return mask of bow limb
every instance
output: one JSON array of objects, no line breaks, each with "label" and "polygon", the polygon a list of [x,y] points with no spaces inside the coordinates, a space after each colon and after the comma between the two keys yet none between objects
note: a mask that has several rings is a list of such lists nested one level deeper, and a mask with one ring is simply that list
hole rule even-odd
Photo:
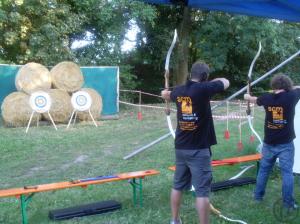
[{"label": "bow limb", "polygon": [[[250,94],[251,90],[251,83],[253,68],[255,64],[255,63],[259,56],[261,52],[262,46],[261,47],[261,42],[259,42],[259,48],[254,58],[251,63],[248,73],[248,84],[247,93]],[[247,115],[250,115],[251,114],[250,101],[248,101],[247,110]]]},{"label": "bow limb", "polygon": [[[254,67],[255,63],[258,58],[260,54],[262,49],[261,42],[259,42],[259,48],[254,58],[251,63],[248,73],[248,82],[247,93],[250,94],[251,92],[251,83],[253,67]],[[248,123],[251,130],[257,138],[259,140],[261,147],[263,143],[261,138],[258,134],[253,127],[251,119],[251,110],[250,101],[248,101],[247,104],[247,111],[246,109]]]},{"label": "bow limb", "polygon": [[[165,72],[164,76],[165,80],[165,89],[168,90],[169,88],[169,66],[171,54],[175,46],[177,38],[177,31],[175,28],[173,40],[169,49],[167,53],[165,64]],[[170,105],[169,100],[166,100],[166,110],[165,110],[168,126],[169,129],[171,134],[172,134],[173,138],[175,138],[175,134],[174,129],[173,129],[171,120],[170,115]]]}]

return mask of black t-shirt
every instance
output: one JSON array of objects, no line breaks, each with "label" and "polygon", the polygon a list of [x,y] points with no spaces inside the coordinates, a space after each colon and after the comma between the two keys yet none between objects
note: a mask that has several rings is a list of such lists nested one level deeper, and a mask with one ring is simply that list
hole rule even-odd
[{"label": "black t-shirt", "polygon": [[200,82],[186,81],[188,82],[184,85],[176,87],[171,93],[171,100],[175,102],[177,107],[177,125],[175,141],[175,149],[198,149],[207,148],[217,143],[216,138],[213,122],[211,109],[210,104],[210,100],[213,95],[224,90],[224,84],[220,81],[204,82]]},{"label": "black t-shirt", "polygon": [[300,98],[300,89],[293,89],[295,90],[281,92],[276,94],[272,93],[267,93],[257,98],[257,104],[264,107],[266,113],[264,131],[265,136],[264,137],[264,142],[268,144],[282,144],[290,142],[295,138],[294,125],[295,107]]}]

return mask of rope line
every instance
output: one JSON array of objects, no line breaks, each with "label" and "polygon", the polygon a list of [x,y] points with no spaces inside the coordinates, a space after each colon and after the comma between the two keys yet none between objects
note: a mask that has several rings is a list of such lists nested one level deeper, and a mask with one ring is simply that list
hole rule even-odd
[{"label": "rope line", "polygon": [[118,90],[121,92],[127,92],[138,93],[142,94],[156,97],[161,98],[163,98],[159,95],[154,94],[141,91],[137,90]]},{"label": "rope line", "polygon": [[[119,99],[119,103],[132,106],[137,107],[143,107],[147,108],[160,109],[164,110],[166,108],[164,107],[158,106],[144,105],[129,103],[124,101],[120,101]],[[174,109],[171,108],[172,111],[176,112],[178,110]]]},{"label": "rope line", "polygon": [[[237,119],[247,119],[247,116],[231,114],[227,115],[229,116],[225,115],[213,115],[213,118],[221,120],[230,119],[234,120]],[[164,110],[165,108],[166,107],[158,106],[157,106],[138,104],[131,103],[119,100],[119,103],[126,105],[137,107],[151,108],[155,109],[159,109]],[[173,108],[171,108],[171,111],[176,112],[177,110]]]}]

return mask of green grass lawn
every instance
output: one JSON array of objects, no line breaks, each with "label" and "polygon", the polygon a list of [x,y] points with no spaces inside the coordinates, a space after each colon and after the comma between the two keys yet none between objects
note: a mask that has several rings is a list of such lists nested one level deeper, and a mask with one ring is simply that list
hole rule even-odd
[{"label": "green grass lawn", "polygon": [[[129,184],[125,181],[92,186],[87,189],[75,188],[56,191],[39,193],[34,196],[27,209],[30,224],[60,223],[65,224],[77,223],[84,224],[92,223],[103,224],[144,224],[148,223],[155,224],[168,223],[170,218],[169,194],[172,184],[173,173],[167,168],[174,163],[173,141],[171,137],[148,149],[136,156],[126,161],[122,159],[135,149],[144,145],[160,137],[168,132],[167,125],[163,111],[151,109],[143,109],[143,121],[137,121],[137,111],[128,107],[121,107],[120,119],[100,121],[101,125],[97,128],[90,124],[77,124],[67,131],[65,125],[58,125],[58,132],[51,126],[32,127],[26,135],[25,128],[7,128],[0,126],[0,189],[65,181],[75,179],[149,169],[156,169],[160,171],[160,175],[146,178],[143,183],[144,189],[144,208],[134,207],[132,201],[132,190]],[[224,215],[234,219],[240,219],[250,224],[271,224],[278,223],[273,214],[273,205],[281,196],[281,185],[280,172],[276,168],[269,181],[265,201],[257,205],[252,199],[253,185],[245,186],[216,192],[211,194],[211,201],[214,206],[222,211]],[[254,153],[258,142],[249,143],[250,132],[247,124],[242,128],[244,149],[239,153],[236,146],[239,138],[238,131],[238,120],[230,121],[231,138],[227,142],[223,137],[226,121],[216,121],[215,123],[218,140],[218,145],[213,147],[213,158],[217,159]],[[116,200],[122,203],[122,209],[112,213],[56,222],[49,220],[48,214],[50,210],[95,202],[104,200]],[[7,224],[21,223],[20,206],[18,199],[14,198],[0,198],[0,223]],[[194,199],[191,193],[187,192],[184,197],[181,216],[185,224],[197,224],[197,216],[194,207]],[[214,181],[226,180],[238,173],[245,164],[214,168]],[[256,110],[255,126],[262,135],[263,112]],[[212,214],[210,223],[228,223]],[[297,177],[295,188],[296,198],[300,201],[299,180]],[[243,175],[255,177],[256,172],[254,168]],[[224,114],[225,108],[220,108],[215,111],[216,114]],[[300,223],[300,216],[291,223]],[[237,107],[230,110],[238,111]]]}]

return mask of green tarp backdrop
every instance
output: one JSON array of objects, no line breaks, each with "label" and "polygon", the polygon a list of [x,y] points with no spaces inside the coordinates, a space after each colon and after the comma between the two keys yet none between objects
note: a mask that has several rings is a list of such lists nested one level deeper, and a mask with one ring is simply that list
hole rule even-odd
[{"label": "green tarp backdrop", "polygon": [[[84,77],[84,87],[88,88],[92,88],[98,91],[98,92],[102,97],[103,102],[103,106],[102,115],[106,116],[115,115],[119,112],[118,103],[119,81],[119,67],[81,67],[82,72]],[[21,65],[0,65],[0,105],[2,105],[2,102],[7,95],[15,91],[17,91],[15,85],[15,77]]]}]

